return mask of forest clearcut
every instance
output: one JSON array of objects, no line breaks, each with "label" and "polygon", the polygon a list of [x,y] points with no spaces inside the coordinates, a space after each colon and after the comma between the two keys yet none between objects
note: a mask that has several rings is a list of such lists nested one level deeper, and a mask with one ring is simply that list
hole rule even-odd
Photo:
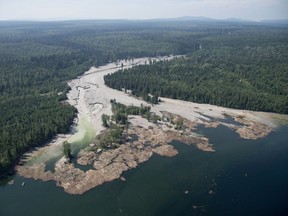
[{"label": "forest clearcut", "polygon": [[150,57],[168,55],[186,55],[186,57],[167,62],[149,62],[143,66],[138,66],[120,73],[116,73],[105,77],[106,84],[114,88],[131,90],[133,94],[156,104],[158,96],[175,98],[203,103],[207,103],[236,108],[284,113],[288,114],[288,87],[287,83],[288,59],[288,27],[279,25],[258,23],[221,22],[217,21],[206,22],[196,21],[72,21],[66,22],[0,22],[0,153],[0,176],[6,175],[22,154],[32,147],[39,146],[52,139],[56,134],[68,132],[78,110],[65,103],[66,95],[69,89],[65,82],[81,74],[92,65],[99,66],[109,62],[115,62],[119,59],[131,59],[141,57]]}]

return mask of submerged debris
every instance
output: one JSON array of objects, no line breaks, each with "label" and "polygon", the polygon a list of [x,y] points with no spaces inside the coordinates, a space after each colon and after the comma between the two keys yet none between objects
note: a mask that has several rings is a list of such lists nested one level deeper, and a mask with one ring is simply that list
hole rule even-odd
[{"label": "submerged debris", "polygon": [[[177,140],[186,142],[190,144],[195,143],[198,148],[205,150],[212,148],[208,142],[207,138],[196,136],[186,136],[182,135],[176,130],[164,131],[160,126],[153,124],[153,127],[138,127],[138,124],[136,125],[131,124],[127,131],[127,136],[137,135],[138,139],[133,141],[130,140],[116,148],[99,151],[90,146],[85,149],[81,150],[78,156],[77,162],[82,165],[93,164],[93,168],[85,172],[81,169],[77,168],[71,163],[65,163],[65,157],[56,163],[55,168],[55,172],[45,171],[45,164],[43,163],[30,166],[20,166],[17,168],[20,175],[28,178],[40,179],[44,181],[52,180],[56,181],[58,186],[63,187],[66,192],[72,194],[81,194],[93,188],[106,182],[121,178],[121,180],[126,180],[120,175],[129,169],[137,167],[139,164],[149,160],[154,153],[163,156],[171,157],[177,155],[178,151],[173,146],[169,144],[172,140]],[[141,122],[144,124],[152,124],[139,116],[132,119],[139,118],[136,122]]]}]

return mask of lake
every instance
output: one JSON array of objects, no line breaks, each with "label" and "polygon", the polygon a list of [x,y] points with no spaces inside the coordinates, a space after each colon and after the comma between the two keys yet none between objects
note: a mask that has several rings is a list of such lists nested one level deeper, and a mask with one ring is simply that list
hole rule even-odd
[{"label": "lake", "polygon": [[200,126],[198,132],[208,137],[215,148],[216,152],[202,152],[195,147],[177,142],[173,143],[179,152],[177,156],[170,158],[154,155],[149,161],[142,164],[137,169],[132,169],[124,173],[125,181],[117,180],[104,184],[81,195],[71,195],[64,193],[63,189],[55,186],[55,182],[45,182],[25,179],[17,175],[14,178],[14,185],[2,184],[0,188],[0,216],[14,216],[18,215],[25,216],[77,216],[81,215],[92,216],[129,215],[133,216],[206,215],[227,215],[280,216],[288,214],[288,126],[282,126],[265,138],[255,141],[243,139],[230,129],[223,126],[208,129]]}]

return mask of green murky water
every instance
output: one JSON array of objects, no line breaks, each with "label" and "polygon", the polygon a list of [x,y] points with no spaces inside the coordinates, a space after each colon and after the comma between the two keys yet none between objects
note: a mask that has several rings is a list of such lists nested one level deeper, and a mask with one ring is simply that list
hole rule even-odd
[{"label": "green murky water", "polygon": [[[95,138],[95,131],[92,126],[92,125],[88,120],[87,118],[83,117],[79,119],[78,126],[74,129],[73,134],[68,140],[68,141],[71,145],[71,151],[72,155],[76,156],[80,150],[92,143]],[[41,163],[42,162],[46,163],[46,170],[54,171],[54,167],[56,162],[62,157],[63,157],[63,147],[60,143],[60,145],[54,147],[54,146],[44,151],[40,154],[37,156],[30,159],[27,164]]]},{"label": "green murky water", "polygon": [[71,143],[72,153],[77,154],[78,151],[83,148],[90,144],[91,144],[95,137],[95,131],[92,126],[92,124],[86,119],[88,118],[80,118],[79,123],[76,129],[76,133],[69,139],[68,140],[69,143]]}]

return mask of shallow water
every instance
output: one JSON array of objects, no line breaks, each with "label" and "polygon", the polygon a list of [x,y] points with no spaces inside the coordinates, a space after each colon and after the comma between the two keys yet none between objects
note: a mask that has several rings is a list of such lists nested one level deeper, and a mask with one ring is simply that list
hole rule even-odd
[{"label": "shallow water", "polygon": [[[75,156],[72,160],[76,167],[81,168],[82,168],[81,166],[76,163],[76,157],[79,151],[87,146],[92,143],[95,138],[95,131],[92,126],[92,124],[86,119],[88,118],[81,117],[79,121],[74,133],[68,140],[68,141],[71,145],[71,152],[73,156]],[[63,146],[59,146],[58,151],[58,153],[54,155],[56,156],[50,158],[46,163],[46,171],[50,170],[51,171],[55,171],[55,164],[62,156],[63,158]],[[83,170],[87,170],[92,167],[84,167],[83,166]]]},{"label": "shallow water", "polygon": [[77,155],[77,154],[79,151],[81,149],[91,144],[95,137],[96,132],[95,131],[92,126],[91,122],[89,122],[87,118],[83,117],[81,118],[80,119],[78,125],[76,129],[76,133],[69,139],[68,140],[69,143],[71,143],[72,154]]},{"label": "shallow water", "polygon": [[[288,161],[288,126],[282,127],[265,138],[255,141],[241,139],[238,134],[223,126],[216,128],[209,128],[199,127],[199,131],[210,138],[210,142],[215,145],[216,153],[209,153],[200,151],[193,146],[189,146],[175,141],[174,145],[180,153],[172,158],[153,156],[149,161],[142,164],[137,168],[127,171],[124,175],[127,181],[116,180],[98,187],[80,196],[70,195],[64,193],[62,188],[56,187],[54,182],[45,182],[26,179],[16,175],[14,185],[0,186],[0,215],[7,216],[17,215],[66,216],[82,215],[89,216],[136,215],[140,216],[185,215],[262,215],[287,215],[288,209],[288,171],[287,167]],[[25,182],[24,186],[20,185]]]}]

